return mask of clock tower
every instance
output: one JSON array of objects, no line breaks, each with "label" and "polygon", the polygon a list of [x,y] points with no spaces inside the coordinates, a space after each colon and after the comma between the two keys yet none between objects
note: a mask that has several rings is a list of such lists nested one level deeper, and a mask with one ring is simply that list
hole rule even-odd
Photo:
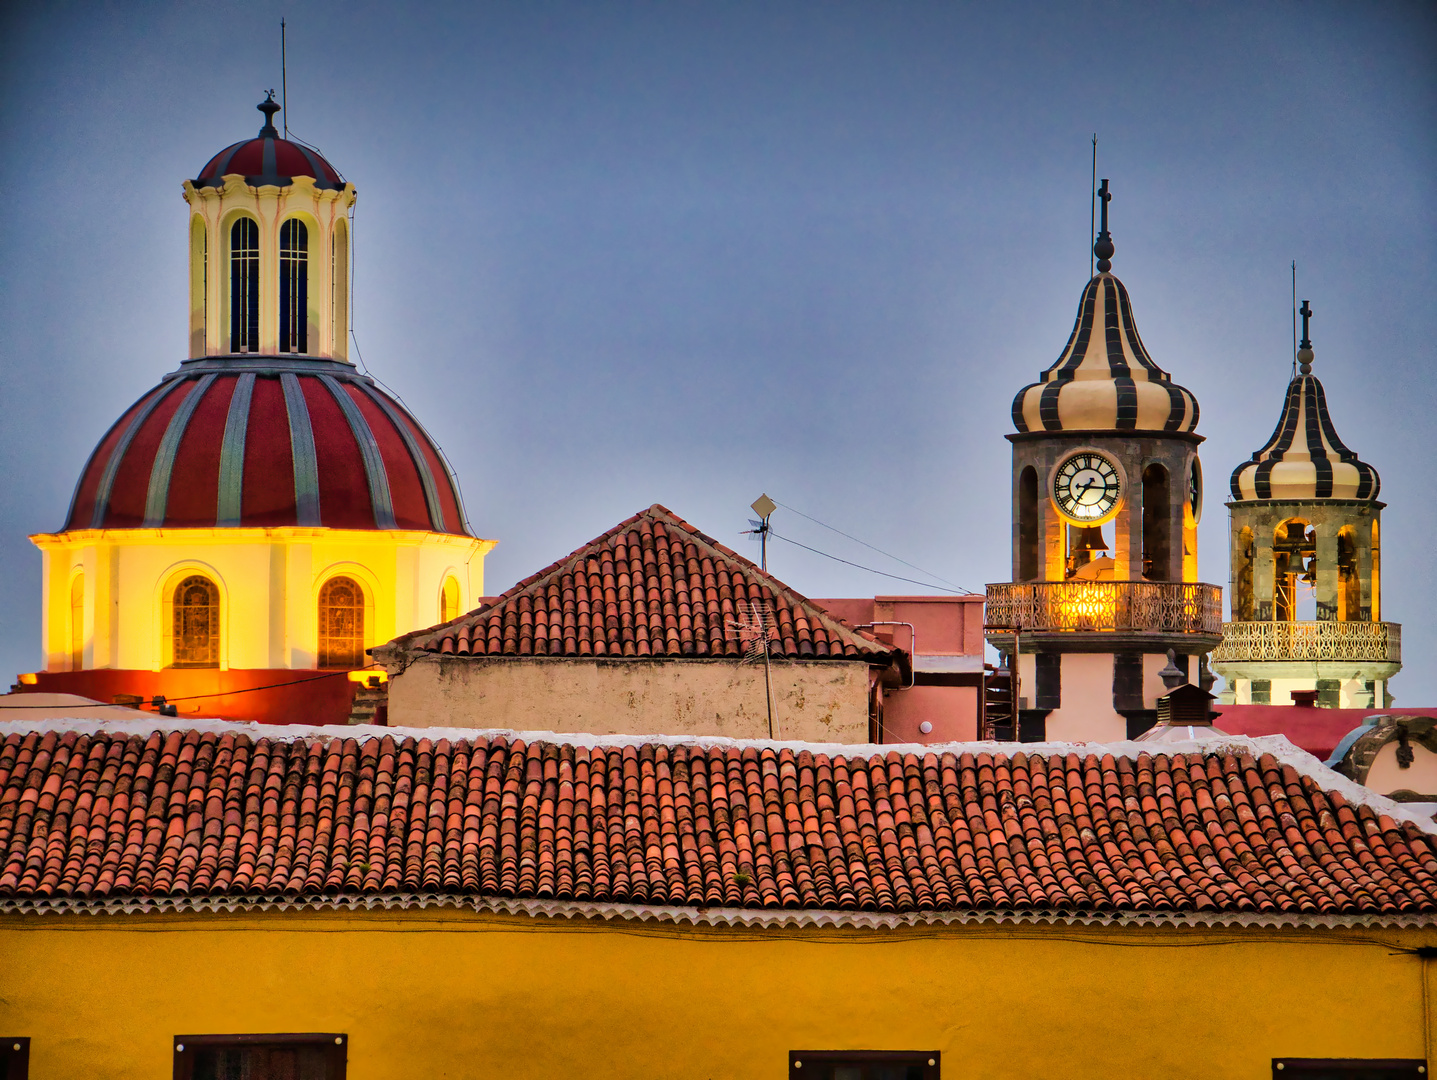
[{"label": "clock tower", "polygon": [[1127,290],[1110,269],[1115,248],[1108,229],[1108,182],[1100,190],[1102,225],[1095,246],[1097,272],[1083,290],[1073,330],[1058,359],[1013,401],[1012,581],[987,586],[987,640],[1017,666],[1023,739],[1110,740],[1136,736],[1152,724],[1170,649],[1188,680],[1206,679],[1205,656],[1221,639],[1221,589],[1198,581],[1196,528],[1202,509],[1197,400],[1152,360],[1137,331]]}]

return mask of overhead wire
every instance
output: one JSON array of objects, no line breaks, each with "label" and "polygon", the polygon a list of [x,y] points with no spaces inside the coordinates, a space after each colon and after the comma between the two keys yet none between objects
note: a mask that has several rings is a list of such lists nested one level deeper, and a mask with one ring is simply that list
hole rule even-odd
[{"label": "overhead wire", "polygon": [[[352,669],[347,669],[319,674],[312,677],[212,693],[188,695],[179,697],[164,697],[163,704],[230,696],[291,686],[349,675]],[[61,706],[56,706],[9,704],[0,704],[0,710],[53,708],[76,709],[101,707],[106,708],[116,707],[117,703],[90,702],[82,704],[68,704]],[[358,670],[379,669],[379,665],[375,664]],[[143,700],[136,705],[154,704],[152,700]],[[122,705],[119,707],[136,707]]]},{"label": "overhead wire", "polygon": [[953,593],[955,590],[948,589],[926,582],[885,572],[847,560],[804,544],[778,533],[770,526],[768,531],[770,536],[824,557],[862,570],[892,579],[906,582],[943,592]]},{"label": "overhead wire", "polygon": [[[871,544],[775,499],[774,502],[783,508],[884,556],[930,577],[951,587],[959,593],[973,594],[973,590],[964,587],[924,568],[882,550]],[[874,573],[884,573],[875,569]],[[898,580],[913,580],[904,578]]]}]

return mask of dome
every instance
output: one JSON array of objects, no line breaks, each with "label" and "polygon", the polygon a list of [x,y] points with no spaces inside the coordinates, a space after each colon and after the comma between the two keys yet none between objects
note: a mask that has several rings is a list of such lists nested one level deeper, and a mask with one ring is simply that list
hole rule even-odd
[{"label": "dome", "polygon": [[1199,406],[1192,392],[1176,384],[1149,356],[1136,329],[1127,291],[1119,279],[1104,269],[1085,286],[1072,335],[1057,361],[1039,375],[1039,381],[1020,390],[1013,401],[1012,418],[1018,432],[1089,431],[1193,432],[1199,418]]},{"label": "dome", "polygon": [[457,489],[437,448],[419,423],[399,404],[345,362],[256,358],[253,362],[228,359],[190,361],[133,404],[101,440],[86,465],[75,490],[65,529],[319,526],[352,529],[402,529],[468,535]]},{"label": "dome", "polygon": [[1303,301],[1304,335],[1298,355],[1301,366],[1290,382],[1280,418],[1269,442],[1233,471],[1230,482],[1233,500],[1375,500],[1380,490],[1380,477],[1372,466],[1362,461],[1342,443],[1330,418],[1322,384],[1311,372],[1313,355],[1306,325],[1312,309]]},{"label": "dome", "polygon": [[296,176],[310,177],[319,189],[337,189],[345,186],[345,181],[335,168],[315,150],[281,137],[272,123],[272,116],[280,107],[270,98],[256,107],[266,115],[266,121],[256,137],[232,144],[211,158],[193,182],[196,187],[221,187],[226,174],[240,174],[250,186],[288,186]]}]

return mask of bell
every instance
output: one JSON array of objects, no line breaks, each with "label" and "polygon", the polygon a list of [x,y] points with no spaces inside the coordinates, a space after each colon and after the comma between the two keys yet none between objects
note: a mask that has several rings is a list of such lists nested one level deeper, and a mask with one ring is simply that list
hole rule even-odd
[{"label": "bell", "polygon": [[1072,548],[1073,553],[1084,552],[1105,551],[1109,549],[1103,537],[1101,526],[1088,526],[1086,527],[1074,527],[1074,535]]},{"label": "bell", "polygon": [[1315,583],[1316,575],[1316,556],[1307,559],[1304,567],[1304,571],[1299,580],[1309,584]]}]

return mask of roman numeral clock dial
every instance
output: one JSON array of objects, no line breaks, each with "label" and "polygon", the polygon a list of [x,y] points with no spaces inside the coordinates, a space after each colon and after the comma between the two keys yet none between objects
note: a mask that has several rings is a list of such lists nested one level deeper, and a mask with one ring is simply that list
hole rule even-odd
[{"label": "roman numeral clock dial", "polygon": [[1062,515],[1075,525],[1089,526],[1105,523],[1116,513],[1122,496],[1123,481],[1121,472],[1115,462],[1102,452],[1083,450],[1071,454],[1060,462],[1053,473],[1051,490],[1054,503]]}]

